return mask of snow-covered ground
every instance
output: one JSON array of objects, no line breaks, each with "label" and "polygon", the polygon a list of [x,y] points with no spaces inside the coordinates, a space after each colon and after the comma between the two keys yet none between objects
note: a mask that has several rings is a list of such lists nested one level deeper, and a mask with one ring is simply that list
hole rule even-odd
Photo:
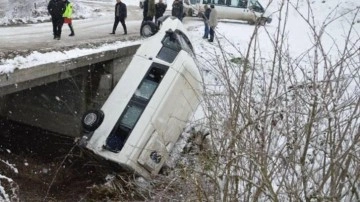
[{"label": "snow-covered ground", "polygon": [[[221,60],[225,55],[229,60],[243,58],[248,54],[252,65],[250,70],[254,72],[255,84],[253,89],[256,95],[251,96],[254,108],[259,111],[269,108],[271,112],[280,111],[289,119],[296,117],[296,124],[286,129],[298,135],[295,139],[293,147],[300,149],[293,153],[299,156],[304,155],[309,162],[317,162],[312,164],[294,164],[293,170],[284,173],[276,168],[280,167],[290,158],[285,151],[288,146],[288,134],[280,129],[282,125],[277,125],[278,129],[268,128],[277,132],[267,139],[273,165],[268,167],[278,171],[273,173],[273,188],[280,193],[285,193],[284,188],[277,185],[287,180],[287,176],[295,177],[293,183],[298,184],[302,180],[296,177],[304,172],[314,173],[308,181],[310,188],[323,179],[317,170],[322,168],[327,171],[327,153],[333,145],[322,146],[325,138],[321,135],[332,129],[332,118],[336,118],[345,123],[353,111],[356,117],[360,114],[356,108],[360,94],[360,59],[355,55],[359,55],[360,21],[358,14],[360,3],[356,0],[328,0],[308,2],[304,0],[290,3],[288,12],[277,12],[282,1],[275,1],[268,8],[273,14],[273,23],[260,28],[240,22],[228,21],[220,22],[216,30],[216,42],[210,43],[203,39],[203,22],[196,19],[185,19],[184,23],[196,52],[199,67],[203,74],[205,83],[209,89],[216,90],[220,96],[227,89],[219,86],[223,84],[223,66],[230,65]],[[43,54],[36,52],[25,57],[21,56],[10,59],[0,59],[0,73],[10,73],[17,68],[27,68],[42,63],[59,60],[65,60],[75,56],[100,51],[104,49],[114,49],[133,43],[142,43],[140,41],[125,42],[118,42],[91,49],[76,49],[60,52],[53,52]],[[331,95],[327,97],[316,98],[320,107],[318,116],[311,120],[304,108],[309,107],[306,103],[314,101],[314,95],[325,93],[311,86],[301,91],[304,100],[296,105],[289,102],[289,97],[283,98],[296,86],[303,88],[308,83],[319,85],[330,80],[345,82],[335,86],[339,92],[330,91]],[[356,137],[356,126],[360,123],[357,117],[349,126],[352,130],[343,138],[347,141],[344,145],[345,150],[354,151],[355,156],[359,154],[359,150]],[[305,143],[303,130],[307,127],[310,121],[316,121],[309,148],[302,148]],[[102,8],[107,11],[102,15],[110,14],[114,1],[102,0],[99,4],[107,5]],[[354,176],[359,167],[359,162],[355,161],[347,172]],[[330,185],[326,180],[321,190],[313,194],[326,195]],[[279,87],[278,91],[284,91],[282,95],[277,94],[272,91],[266,92],[275,82]],[[127,5],[138,6],[138,1],[124,0]],[[307,192],[312,192],[309,188],[299,194],[301,198],[308,197]],[[349,111],[341,111],[336,107],[342,105],[347,106]],[[268,97],[272,97],[271,106],[264,106]],[[28,28],[34,33],[38,26],[31,24]],[[281,81],[272,79],[274,75],[281,75]],[[324,122],[329,119],[329,128],[324,129]],[[346,61],[345,66],[336,66],[340,61]],[[346,151],[338,149],[339,154],[347,155]],[[330,72],[339,72],[339,75],[326,75]],[[343,132],[343,128],[336,126],[336,130]],[[239,69],[234,68],[230,71],[237,73]],[[49,36],[41,36],[46,42]],[[199,116],[194,119],[199,119],[203,112],[198,112]],[[87,26],[93,26],[90,20]],[[270,1],[263,0],[263,5]],[[78,1],[80,6],[85,1]],[[90,10],[84,9],[85,15]],[[328,100],[336,100],[333,104]],[[86,1],[87,4],[96,1]],[[6,29],[11,32],[12,27]],[[94,24],[94,30],[98,25]],[[294,94],[292,98],[299,96]],[[4,1],[0,0],[2,6]],[[279,36],[283,38],[278,41]],[[305,114],[299,117],[301,113]]]}]

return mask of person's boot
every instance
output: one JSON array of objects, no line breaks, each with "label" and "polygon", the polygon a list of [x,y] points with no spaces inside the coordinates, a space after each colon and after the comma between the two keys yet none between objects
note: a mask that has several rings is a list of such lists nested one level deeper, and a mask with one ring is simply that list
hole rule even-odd
[{"label": "person's boot", "polygon": [[71,24],[69,24],[69,26],[71,33],[69,36],[75,36],[74,31],[74,30]]},{"label": "person's boot", "polygon": [[124,35],[127,35],[127,29],[125,27],[124,31]]}]

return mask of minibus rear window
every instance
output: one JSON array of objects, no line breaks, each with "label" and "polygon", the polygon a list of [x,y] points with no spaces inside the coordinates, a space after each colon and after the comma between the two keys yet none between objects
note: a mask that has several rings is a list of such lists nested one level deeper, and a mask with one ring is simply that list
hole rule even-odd
[{"label": "minibus rear window", "polygon": [[157,56],[157,58],[158,58],[165,61],[169,63],[172,63],[178,54],[179,51],[171,50],[173,49],[163,46],[159,52]]},{"label": "minibus rear window", "polygon": [[184,50],[190,54],[194,55],[193,50],[193,48],[189,40],[186,36],[185,34],[178,30],[174,30],[176,31],[168,31],[162,41],[163,46],[160,50],[157,56],[157,58],[158,58],[167,62],[171,63],[173,62],[180,51],[180,50]]},{"label": "minibus rear window", "polygon": [[180,51],[181,50],[181,46],[179,42],[176,38],[176,34],[172,31],[167,31],[165,36],[162,41],[163,46],[159,52],[157,56],[157,58],[158,58],[167,62],[172,63]]}]

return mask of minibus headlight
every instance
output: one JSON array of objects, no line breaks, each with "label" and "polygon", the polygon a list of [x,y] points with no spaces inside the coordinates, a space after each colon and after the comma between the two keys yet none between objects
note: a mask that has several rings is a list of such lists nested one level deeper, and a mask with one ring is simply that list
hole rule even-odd
[{"label": "minibus headlight", "polygon": [[101,124],[104,118],[104,115],[103,111],[99,110],[90,110],[84,114],[82,118],[82,125],[85,130],[89,132],[96,130]]},{"label": "minibus headlight", "polygon": [[153,151],[150,155],[151,160],[158,164],[159,163],[160,163],[162,158],[160,154],[159,154],[155,151]]}]

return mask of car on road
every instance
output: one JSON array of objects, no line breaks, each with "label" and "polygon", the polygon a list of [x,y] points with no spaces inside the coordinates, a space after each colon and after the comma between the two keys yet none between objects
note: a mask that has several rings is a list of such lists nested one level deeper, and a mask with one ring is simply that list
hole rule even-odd
[{"label": "car on road", "polygon": [[157,33],[144,40],[129,65],[100,110],[90,110],[83,115],[82,122],[84,134],[80,141],[81,145],[101,157],[116,163],[146,178],[158,173],[186,125],[189,119],[197,108],[201,100],[202,85],[200,73],[194,60],[194,51],[191,43],[181,22],[176,18],[170,16],[165,19]]},{"label": "car on road", "polygon": [[272,19],[271,16],[257,0],[184,0],[184,8],[186,4],[187,10],[187,16],[195,16],[202,17],[204,12],[204,5],[206,4],[210,5],[214,5],[217,11],[219,19],[229,19],[245,21],[251,24],[257,24],[264,25],[267,23],[271,23]]}]

